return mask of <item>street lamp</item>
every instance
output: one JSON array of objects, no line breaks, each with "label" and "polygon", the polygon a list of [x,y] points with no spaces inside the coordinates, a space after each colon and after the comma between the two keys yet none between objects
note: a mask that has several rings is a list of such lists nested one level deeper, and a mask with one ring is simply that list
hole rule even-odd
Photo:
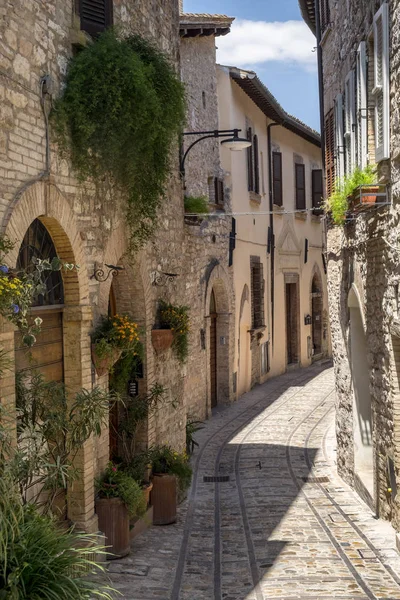
[{"label": "street lamp", "polygon": [[212,138],[227,138],[222,141],[221,145],[233,151],[241,151],[251,146],[252,142],[248,139],[239,137],[240,129],[233,129],[229,130],[218,130],[194,132],[184,132],[183,136],[202,136],[192,142],[183,155],[180,164],[180,169],[181,177],[184,178],[185,172],[185,164],[186,158],[191,149],[202,140]]}]

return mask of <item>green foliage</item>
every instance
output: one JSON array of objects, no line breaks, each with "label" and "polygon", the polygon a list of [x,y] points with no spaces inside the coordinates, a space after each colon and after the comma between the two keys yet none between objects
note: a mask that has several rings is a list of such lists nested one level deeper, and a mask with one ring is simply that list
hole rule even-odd
[{"label": "green foliage", "polygon": [[56,102],[52,117],[55,135],[61,150],[70,155],[73,166],[82,180],[90,178],[101,184],[105,180],[114,185],[124,201],[128,225],[131,233],[131,250],[135,250],[153,234],[157,214],[170,170],[170,159],[171,149],[182,129],[185,117],[185,102],[184,87],[174,69],[164,54],[137,34],[122,40],[111,30],[100,36],[95,43],[89,45],[71,60],[62,97]]},{"label": "green foliage", "polygon": [[190,319],[188,313],[190,307],[170,304],[160,300],[160,324],[161,328],[167,328],[172,330],[174,338],[172,346],[179,361],[183,364],[186,360],[188,355],[188,343],[189,325]]},{"label": "green foliage", "polygon": [[[56,382],[46,382],[42,374],[34,370],[17,374],[16,387],[18,419],[17,424],[18,445],[14,448],[10,458],[10,464],[15,478],[18,482],[23,502],[31,501],[44,502],[43,512],[50,511],[54,500],[61,490],[66,488],[68,481],[73,481],[78,475],[73,463],[78,451],[92,435],[100,435],[102,426],[107,424],[110,404],[114,397],[108,392],[97,387],[90,391],[84,389],[77,393],[73,398],[69,398],[64,385]],[[40,495],[42,491],[48,492],[46,501]]]},{"label": "green foliage", "polygon": [[112,599],[110,588],[96,584],[88,578],[88,574],[104,570],[90,558],[93,553],[105,553],[103,547],[97,546],[95,537],[88,535],[81,535],[60,529],[54,520],[39,513],[38,508],[30,504],[21,504],[14,481],[9,472],[3,470],[0,484],[0,600],[87,600],[94,598]]},{"label": "green foliage", "polygon": [[190,485],[192,477],[192,469],[189,463],[188,457],[186,453],[181,454],[173,450],[170,446],[165,445],[163,446],[156,446],[149,449],[148,454],[152,467],[153,473],[164,473],[176,475],[178,479],[179,486],[182,491],[186,490]]},{"label": "green foliage", "polygon": [[142,356],[143,348],[139,338],[139,334],[138,325],[127,315],[116,315],[112,317],[102,317],[99,323],[92,334],[92,342],[94,343],[96,355],[100,359],[112,356],[115,350],[121,350],[124,356]]},{"label": "green foliage", "polygon": [[185,196],[184,201],[184,209],[186,213],[193,214],[204,214],[209,212],[208,199],[206,196],[193,197],[189,196]]},{"label": "green foliage", "polygon": [[120,498],[126,506],[130,516],[143,516],[147,508],[147,504],[142,490],[138,482],[133,479],[128,473],[122,470],[116,465],[110,462],[107,467],[102,476],[97,483],[98,494],[100,498]]},{"label": "green foliage", "polygon": [[335,182],[335,190],[327,200],[325,204],[325,211],[331,213],[333,221],[335,225],[341,225],[345,222],[346,216],[349,206],[348,199],[355,191],[359,187],[363,185],[369,185],[376,182],[376,167],[369,165],[362,170],[357,166],[351,174]]},{"label": "green foliage", "polygon": [[204,425],[204,422],[200,420],[195,420],[188,417],[186,425],[186,451],[188,455],[192,454],[194,450],[195,446],[199,445],[197,441],[193,437],[195,433],[204,428],[200,425]]}]

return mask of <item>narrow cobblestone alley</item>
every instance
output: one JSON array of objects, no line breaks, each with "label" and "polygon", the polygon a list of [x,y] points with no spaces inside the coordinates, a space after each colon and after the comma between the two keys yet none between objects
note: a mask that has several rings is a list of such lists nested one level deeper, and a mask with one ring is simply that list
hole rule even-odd
[{"label": "narrow cobblestone alley", "polygon": [[[111,582],[126,600],[322,600],[334,598],[342,600],[363,599],[400,600],[400,558],[395,549],[394,533],[389,524],[374,518],[371,512],[335,473],[334,397],[333,369],[316,364],[309,369],[293,371],[256,388],[232,406],[218,410],[197,437],[200,445],[193,459],[194,477],[188,500],[181,506],[177,525],[165,527],[153,527],[134,541],[131,557],[108,564]],[[206,481],[211,477],[221,478],[220,482]]]}]

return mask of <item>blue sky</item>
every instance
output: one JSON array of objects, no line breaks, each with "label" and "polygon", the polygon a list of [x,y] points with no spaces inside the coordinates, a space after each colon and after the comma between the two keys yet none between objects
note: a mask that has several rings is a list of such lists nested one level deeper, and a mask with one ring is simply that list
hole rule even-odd
[{"label": "blue sky", "polygon": [[184,0],[184,12],[222,13],[236,18],[231,32],[228,36],[216,39],[218,50],[218,61],[225,64],[254,70],[286,110],[310,126],[319,131],[318,85],[317,78],[316,53],[311,51],[315,45],[315,39],[302,20],[297,0],[245,0]]}]

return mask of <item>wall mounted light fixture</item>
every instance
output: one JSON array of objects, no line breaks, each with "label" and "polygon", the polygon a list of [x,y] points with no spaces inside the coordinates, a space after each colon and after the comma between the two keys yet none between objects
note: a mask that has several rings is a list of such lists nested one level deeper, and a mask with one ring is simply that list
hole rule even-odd
[{"label": "wall mounted light fixture", "polygon": [[311,325],[312,323],[312,319],[311,314],[310,316],[309,314],[304,317],[304,324],[307,325]]},{"label": "wall mounted light fixture", "polygon": [[103,267],[99,267],[95,264],[94,274],[89,279],[95,279],[100,282],[104,282],[112,275],[113,277],[118,275],[119,272],[124,270],[124,267],[117,266],[109,264],[104,265],[108,270],[107,275]]}]

